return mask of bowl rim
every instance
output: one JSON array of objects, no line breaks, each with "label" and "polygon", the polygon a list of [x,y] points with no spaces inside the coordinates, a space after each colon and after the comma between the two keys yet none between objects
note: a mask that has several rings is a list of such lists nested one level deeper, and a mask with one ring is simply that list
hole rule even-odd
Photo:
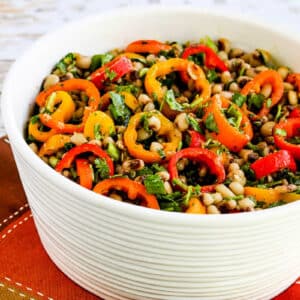
[{"label": "bowl rim", "polygon": [[26,60],[27,55],[41,44],[45,43],[59,32],[64,31],[83,23],[92,22],[100,17],[105,19],[115,18],[118,16],[130,16],[142,13],[144,14],[163,13],[180,13],[206,15],[210,15],[213,17],[218,17],[251,26],[257,26],[274,33],[280,36],[281,35],[300,44],[300,38],[290,32],[286,32],[276,24],[276,26],[260,20],[255,20],[251,17],[236,13],[232,16],[228,16],[226,11],[208,9],[199,7],[178,5],[174,6],[156,5],[150,5],[145,12],[145,7],[141,6],[132,7],[132,6],[108,10],[79,19],[65,24],[59,29],[47,33],[35,41],[13,64],[6,75],[3,85],[1,100],[2,115],[7,133],[13,147],[24,160],[30,163],[33,169],[38,172],[45,179],[55,186],[73,195],[77,198],[80,198],[92,205],[100,206],[107,210],[141,220],[164,224],[191,225],[227,226],[249,224],[274,218],[287,216],[296,208],[300,208],[300,201],[297,201],[269,209],[252,212],[246,212],[235,214],[201,215],[197,215],[150,209],[143,207],[117,201],[113,201],[108,197],[101,195],[95,193],[82,187],[76,183],[64,177],[42,161],[30,148],[26,142],[23,135],[14,124],[13,108],[9,101],[11,88],[13,88],[19,65],[22,61]]}]

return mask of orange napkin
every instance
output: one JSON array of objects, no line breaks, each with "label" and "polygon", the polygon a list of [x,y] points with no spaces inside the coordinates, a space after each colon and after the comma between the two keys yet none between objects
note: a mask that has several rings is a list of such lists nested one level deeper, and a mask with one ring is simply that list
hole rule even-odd
[{"label": "orange napkin", "polygon": [[[42,246],[39,238],[19,180],[14,162],[8,144],[4,142],[0,139],[0,174],[0,299],[11,300],[23,299],[68,300],[91,300],[100,299],[77,285],[73,282],[58,269],[50,259]],[[300,300],[300,279],[286,291],[272,300]]]}]

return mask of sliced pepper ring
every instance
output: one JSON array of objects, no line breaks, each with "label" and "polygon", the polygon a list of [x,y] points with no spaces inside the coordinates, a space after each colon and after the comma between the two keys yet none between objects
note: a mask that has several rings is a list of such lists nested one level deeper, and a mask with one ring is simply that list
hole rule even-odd
[{"label": "sliced pepper ring", "polygon": [[[213,117],[219,132],[218,133],[214,132],[211,133],[212,138],[217,140],[226,146],[230,151],[237,152],[241,150],[253,137],[253,132],[252,128],[251,123],[246,114],[235,104],[231,102],[223,96],[215,95],[211,100],[205,111],[204,120],[205,121],[212,115]],[[239,128],[232,126],[228,121],[225,115],[222,111],[222,109],[230,107],[228,106],[232,105],[236,111],[240,113],[242,117],[241,122]],[[241,128],[243,132],[240,131]]]},{"label": "sliced pepper ring", "polygon": [[113,178],[107,179],[99,183],[94,187],[93,191],[99,194],[106,195],[112,190],[118,190],[127,193],[128,199],[133,200],[139,199],[142,200],[141,205],[149,208],[156,209],[160,209],[158,202],[155,196],[147,193],[146,188],[141,184],[127,178]]},{"label": "sliced pepper ring", "polygon": [[[158,102],[161,104],[164,100],[165,92],[157,78],[168,74],[175,71],[188,72],[195,85],[195,89],[200,93],[193,101],[189,106],[193,108],[186,108],[185,111],[196,111],[200,105],[210,97],[211,93],[211,87],[209,83],[206,79],[203,70],[193,62],[185,59],[177,58],[172,58],[165,61],[160,61],[155,64],[149,69],[145,78],[145,88],[148,94],[152,97],[157,97]],[[173,117],[179,112],[171,109],[166,102],[163,106],[163,113],[169,117]],[[200,97],[202,99],[201,103],[197,103]]]},{"label": "sliced pepper ring", "polygon": [[56,153],[59,149],[63,148],[65,144],[70,142],[71,141],[71,137],[68,135],[59,134],[55,134],[50,137],[47,140],[42,146],[39,151],[39,156],[51,155],[52,154]]},{"label": "sliced pepper ring", "polygon": [[109,169],[109,174],[111,177],[114,173],[114,165],[112,160],[108,154],[97,145],[93,144],[90,144],[86,143],[79,146],[76,146],[65,153],[63,157],[56,166],[55,169],[58,172],[60,172],[64,169],[70,168],[72,163],[78,155],[85,153],[90,152],[97,156],[98,157],[105,159]]},{"label": "sliced pepper ring", "polygon": [[222,183],[225,179],[225,170],[218,156],[213,152],[209,150],[202,148],[194,148],[190,147],[181,150],[175,154],[170,158],[168,166],[168,170],[170,174],[170,179],[173,185],[178,185],[174,181],[175,179],[179,180],[179,175],[177,167],[177,163],[181,158],[186,158],[192,161],[196,161],[204,164],[209,168],[210,172],[216,176],[216,183],[214,184],[201,187],[201,191],[208,192],[214,190],[216,184]]},{"label": "sliced pepper ring", "polygon": [[157,54],[161,51],[169,51],[173,48],[169,45],[156,40],[138,40],[133,42],[132,42],[126,47],[125,52],[145,53]]},{"label": "sliced pepper ring", "polygon": [[53,92],[62,91],[68,92],[73,91],[78,91],[78,90],[86,92],[87,96],[89,97],[88,106],[85,106],[82,121],[80,124],[65,124],[66,120],[61,120],[55,118],[54,114],[50,115],[44,113],[40,115],[40,119],[43,124],[50,128],[55,129],[57,133],[65,133],[82,132],[86,121],[88,117],[91,112],[97,110],[98,106],[100,102],[100,95],[98,90],[93,83],[87,80],[81,79],[70,79],[55,85],[46,90],[42,91],[36,98],[36,103],[40,106],[45,106],[46,102],[48,98]]},{"label": "sliced pepper ring", "polygon": [[[139,107],[139,103],[135,96],[131,93],[124,91],[119,93],[117,93],[124,97],[124,102],[130,109],[130,110],[134,112]],[[108,107],[109,106],[111,97],[110,92],[106,92],[100,99],[100,106],[101,110],[106,110]]]},{"label": "sliced pepper ring", "polygon": [[[283,94],[284,90],[283,81],[279,73],[273,70],[267,70],[262,72],[257,75],[250,81],[245,85],[241,91],[241,95],[247,96],[250,92],[259,93],[263,85],[267,84],[271,84],[272,88],[272,92],[271,99],[272,100],[271,105],[267,105],[266,100],[263,104],[263,106],[257,115],[257,117],[261,117],[267,115],[271,108],[279,102]],[[246,103],[245,105],[244,103],[243,108],[245,112],[250,113],[247,109]]]},{"label": "sliced pepper ring", "polygon": [[126,131],[124,133],[124,142],[131,156],[142,159],[147,163],[159,162],[163,159],[157,152],[153,152],[144,148],[142,144],[137,144],[137,128],[141,121],[144,116],[152,116],[158,117],[161,123],[161,127],[157,133],[158,136],[165,136],[169,141],[162,143],[164,153],[167,159],[173,154],[175,153],[178,148],[181,141],[181,132],[175,128],[174,124],[160,113],[158,112],[142,112],[134,115],[130,118]]},{"label": "sliced pepper ring", "polygon": [[291,138],[295,136],[300,136],[300,118],[290,118],[286,120],[279,123],[275,125],[273,131],[274,141],[277,147],[281,149],[287,150],[292,154],[295,159],[300,160],[300,145],[290,143],[285,139],[290,138]]},{"label": "sliced pepper ring", "polygon": [[80,158],[76,159],[76,169],[79,179],[79,184],[84,187],[88,189],[90,189],[92,188],[93,180],[93,171],[89,162],[88,159],[85,159]]}]

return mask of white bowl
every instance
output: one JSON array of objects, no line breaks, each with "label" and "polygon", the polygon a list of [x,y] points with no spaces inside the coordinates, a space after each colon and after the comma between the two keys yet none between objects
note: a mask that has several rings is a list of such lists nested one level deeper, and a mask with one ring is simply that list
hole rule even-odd
[{"label": "white bowl", "polygon": [[128,42],[143,38],[164,40],[195,41],[206,35],[213,37],[228,37],[234,45],[248,49],[263,48],[270,50],[282,63],[300,71],[299,49],[300,39],[264,25],[235,16],[231,17],[194,8],[154,7],[136,9],[130,8],[91,17],[61,28],[37,41],[30,50],[13,65],[4,83],[2,99],[3,116],[18,168],[43,245],[58,267],[81,286],[106,299],[248,299],[270,299],[290,285],[300,273],[300,201],[280,207],[258,212],[227,215],[190,215],[152,210],[112,200],[89,191],[59,175],[36,156],[24,141],[24,128],[42,80],[61,57],[71,50],[87,54],[100,53],[116,47],[124,47]]}]

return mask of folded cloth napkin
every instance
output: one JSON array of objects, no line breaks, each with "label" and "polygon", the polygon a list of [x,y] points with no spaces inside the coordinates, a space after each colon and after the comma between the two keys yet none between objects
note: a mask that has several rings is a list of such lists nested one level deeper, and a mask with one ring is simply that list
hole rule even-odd
[{"label": "folded cloth napkin", "polygon": [[[23,189],[18,176],[16,168],[9,145],[6,138],[0,140],[0,246],[0,299],[7,300],[29,299],[62,300],[91,300],[100,299],[77,285],[61,272],[50,259],[42,246],[35,227],[30,209],[28,207]],[[300,279],[294,285],[273,300],[300,300]]]}]

